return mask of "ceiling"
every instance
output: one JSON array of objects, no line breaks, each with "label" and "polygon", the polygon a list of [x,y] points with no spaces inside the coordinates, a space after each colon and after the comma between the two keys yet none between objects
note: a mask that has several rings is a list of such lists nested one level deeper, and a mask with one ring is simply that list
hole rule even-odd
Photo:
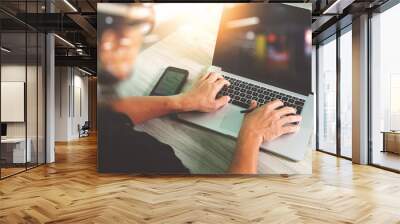
[{"label": "ceiling", "polygon": [[[94,73],[96,72],[96,9],[97,1],[89,0],[71,0],[67,1],[59,0],[47,0],[47,6],[45,0],[0,0],[0,24],[2,32],[2,45],[11,51],[3,57],[15,62],[24,60],[25,56],[31,58],[37,55],[36,51],[41,50],[43,46],[36,43],[36,33],[53,32],[58,35],[55,39],[55,44],[56,64],[67,64],[69,59],[74,59],[75,63],[80,61],[83,63],[75,65]],[[67,40],[70,44],[67,43],[63,40]],[[1,55],[5,55],[4,50]],[[51,9],[52,13],[48,13]],[[24,33],[28,30],[27,34]],[[68,56],[69,58],[63,57]],[[28,33],[33,32],[33,34]]]}]

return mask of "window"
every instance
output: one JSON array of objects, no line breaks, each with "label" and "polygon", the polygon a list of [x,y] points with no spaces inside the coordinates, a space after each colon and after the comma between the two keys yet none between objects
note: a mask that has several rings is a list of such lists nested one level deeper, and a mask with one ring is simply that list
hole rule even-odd
[{"label": "window", "polygon": [[[1,114],[8,115],[5,117],[1,117],[2,133],[2,142],[0,145],[0,178],[4,178],[37,166],[41,164],[45,163],[45,66],[45,34],[33,28],[31,28],[22,22],[3,12],[0,12],[0,16],[3,21],[0,24],[0,79],[1,101],[0,108]],[[18,8],[20,11],[19,16],[24,16],[24,13],[37,13],[41,12],[44,1],[0,1],[0,7]],[[14,96],[15,101],[10,100],[10,96]],[[12,111],[11,106],[18,109]],[[16,116],[17,112],[20,112],[21,116]]]},{"label": "window", "polygon": [[336,153],[336,125],[336,76],[337,78],[336,69],[336,41],[335,36],[318,47],[318,53],[318,106],[318,135],[317,133],[318,143],[317,148],[320,150],[332,153]]},{"label": "window", "polygon": [[398,55],[400,51],[400,45],[398,41],[400,38],[400,30],[396,28],[400,19],[400,6],[399,4],[381,13],[375,14],[371,19],[371,75],[370,120],[371,122],[370,129],[372,145],[370,156],[373,164],[397,170],[400,170],[400,133],[395,132],[400,130],[400,103],[399,99],[400,93],[400,65]]},{"label": "window", "polygon": [[317,49],[315,45],[313,45],[312,48],[312,92],[314,93],[313,97],[314,97],[314,117],[314,130],[318,130],[316,128],[317,123],[316,116],[316,96],[316,89],[317,81],[316,83],[317,77],[317,70],[316,72],[317,66],[317,56],[316,49]]},{"label": "window", "polygon": [[340,38],[340,154],[345,157],[352,158],[352,37],[351,26],[350,26],[342,31]]}]

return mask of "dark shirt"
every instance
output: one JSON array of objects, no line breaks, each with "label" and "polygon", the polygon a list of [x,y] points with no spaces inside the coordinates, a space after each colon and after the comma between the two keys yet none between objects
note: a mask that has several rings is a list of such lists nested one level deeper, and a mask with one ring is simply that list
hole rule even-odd
[{"label": "dark shirt", "polygon": [[98,168],[99,172],[125,172],[143,174],[153,173],[154,174],[182,174],[189,173],[189,171],[176,156],[173,150],[170,146],[160,142],[156,139],[146,133],[133,130],[134,126],[129,117],[123,114],[115,112],[104,106],[99,106],[98,113]]}]

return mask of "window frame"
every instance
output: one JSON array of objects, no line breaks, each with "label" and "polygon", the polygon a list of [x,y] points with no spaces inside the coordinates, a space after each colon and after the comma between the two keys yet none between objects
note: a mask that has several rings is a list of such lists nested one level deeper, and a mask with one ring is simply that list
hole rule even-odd
[{"label": "window frame", "polygon": [[[347,160],[352,160],[352,158],[342,155],[341,150],[341,120],[340,116],[341,92],[340,86],[341,82],[341,67],[340,62],[341,58],[340,51],[340,40],[341,36],[347,33],[352,31],[352,23],[349,23],[344,27],[338,30],[333,34],[326,38],[320,41],[316,45],[316,61],[315,59],[316,67],[316,124],[316,151],[322,152],[331,155],[346,159]],[[319,70],[319,53],[318,49],[323,42],[325,44],[331,41],[336,41],[336,102],[336,153],[329,152],[319,147],[319,124],[320,120],[319,115],[319,105],[320,107],[319,96],[320,93],[319,88],[320,81]]]},{"label": "window frame", "polygon": [[368,153],[367,157],[368,165],[379,168],[385,170],[397,173],[400,173],[400,170],[381,165],[373,162],[373,143],[372,120],[372,96],[373,92],[372,87],[372,75],[373,77],[372,70],[372,53],[373,55],[372,46],[373,37],[372,32],[372,20],[375,14],[381,14],[395,6],[399,4],[400,2],[399,0],[388,0],[388,1],[376,8],[368,11],[368,29],[367,33],[368,47],[367,62],[368,66],[367,70],[368,88],[368,112],[367,110],[368,118]]},{"label": "window frame", "polygon": [[[2,180],[38,167],[47,163],[47,92],[47,42],[48,44],[47,33],[39,30],[23,22],[18,20],[18,18],[11,16],[11,18],[23,24],[24,30],[15,31],[25,35],[24,40],[25,48],[24,50],[25,54],[24,58],[25,62],[25,84],[24,91],[25,89],[24,104],[24,126],[25,134],[23,137],[25,141],[25,165],[21,170],[5,176],[2,172],[2,167],[0,167],[0,180]],[[36,46],[35,50],[36,55],[36,59],[33,63],[36,67],[35,71],[36,79],[36,90],[34,94],[36,98],[36,122],[34,122],[36,126],[36,136],[33,137],[37,140],[36,151],[36,162],[28,165],[27,159],[28,125],[27,97],[28,69],[28,34],[32,34],[36,36]],[[44,90],[42,96],[45,96],[42,100],[44,113],[42,118],[43,126],[43,141],[42,150],[43,154],[42,156],[43,162],[39,162],[39,111],[39,83],[38,79],[39,71],[38,69],[39,65],[39,34],[42,34],[41,44],[44,49],[41,50],[43,63],[41,72],[43,85]],[[39,12],[39,2],[45,2],[43,1],[35,0],[30,2],[36,4],[36,12]],[[28,2],[27,0],[20,1],[25,4],[25,21],[28,11],[27,6]],[[0,47],[2,44],[2,33],[9,33],[0,29]],[[0,53],[0,82],[1,80],[1,70],[3,61]],[[0,146],[0,157],[1,155],[1,144]],[[46,12],[48,11],[48,7],[46,7]],[[8,12],[2,9],[2,11],[8,13]],[[0,27],[1,29],[1,22]]]}]

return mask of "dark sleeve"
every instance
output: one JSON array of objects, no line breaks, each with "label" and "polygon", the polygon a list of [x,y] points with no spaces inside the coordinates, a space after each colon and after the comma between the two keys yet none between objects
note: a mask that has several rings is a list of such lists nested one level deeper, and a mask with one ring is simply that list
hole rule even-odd
[{"label": "dark sleeve", "polygon": [[124,172],[144,174],[154,173],[155,174],[186,174],[190,171],[185,167],[169,145],[163,144],[153,137],[143,132],[134,131],[132,122],[126,115],[115,112],[105,107],[99,107],[98,112],[98,168],[99,172]]}]

